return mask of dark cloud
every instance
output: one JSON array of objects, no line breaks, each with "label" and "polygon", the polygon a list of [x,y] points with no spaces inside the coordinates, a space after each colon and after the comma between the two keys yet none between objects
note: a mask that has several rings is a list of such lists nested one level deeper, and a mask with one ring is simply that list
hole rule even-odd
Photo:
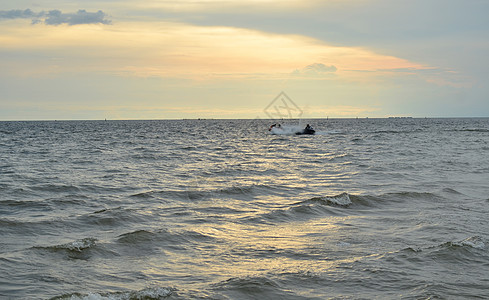
[{"label": "dark cloud", "polygon": [[29,9],[24,10],[18,10],[0,11],[0,20],[5,19],[31,19],[33,24],[43,23],[47,25],[57,25],[66,24],[70,25],[89,24],[111,24],[110,20],[106,19],[107,15],[102,11],[100,10],[96,12],[88,12],[85,10],[79,10],[75,13],[64,13],[59,10],[52,10],[47,12],[41,11],[43,12],[36,13]]},{"label": "dark cloud", "polygon": [[9,19],[28,18],[34,18],[38,17],[38,14],[34,13],[32,10],[28,9],[24,10],[14,10],[4,11],[0,11],[0,19]]},{"label": "dark cloud", "polygon": [[104,12],[100,11],[94,13],[88,12],[85,10],[80,10],[75,13],[63,13],[58,10],[53,10],[48,12],[44,21],[48,25],[55,25],[66,24],[70,25],[87,24],[110,24],[112,21],[105,19],[106,15]]}]

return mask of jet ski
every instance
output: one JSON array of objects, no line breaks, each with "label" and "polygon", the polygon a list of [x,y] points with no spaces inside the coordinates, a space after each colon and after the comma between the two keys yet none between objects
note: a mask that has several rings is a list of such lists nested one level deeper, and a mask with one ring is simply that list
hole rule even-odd
[{"label": "jet ski", "polygon": [[315,134],[315,130],[311,128],[307,128],[305,129],[301,130],[303,131],[296,132],[296,135],[302,135],[306,134],[311,135]]},{"label": "jet ski", "polygon": [[298,132],[296,132],[296,135],[308,134],[311,135],[315,133],[315,131],[308,123],[305,128],[302,130]]},{"label": "jet ski", "polygon": [[270,134],[275,135],[301,135],[306,134],[311,135],[315,133],[315,131],[309,124],[303,129],[297,126],[288,125],[274,124],[270,126],[268,130],[269,130]]}]

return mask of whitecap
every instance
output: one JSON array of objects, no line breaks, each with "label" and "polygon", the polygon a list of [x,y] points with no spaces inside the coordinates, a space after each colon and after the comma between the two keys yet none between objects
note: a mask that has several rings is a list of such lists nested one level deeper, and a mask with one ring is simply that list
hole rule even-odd
[{"label": "whitecap", "polygon": [[348,206],[352,204],[352,202],[350,198],[348,193],[343,193],[338,195],[330,197],[323,197],[322,199],[327,201],[330,203],[341,206]]},{"label": "whitecap", "polygon": [[96,245],[96,239],[92,238],[83,238],[85,239],[78,240],[59,246],[59,248],[65,248],[71,251],[75,251],[80,252],[84,250],[92,247]]},{"label": "whitecap", "polygon": [[350,243],[341,241],[337,243],[336,246],[339,247],[343,248],[350,247],[351,245]]},{"label": "whitecap", "polygon": [[159,299],[162,297],[167,297],[171,295],[172,293],[171,289],[166,288],[158,287],[156,288],[147,288],[143,290],[136,292],[136,295],[132,295],[134,296],[138,299]]},{"label": "whitecap", "polygon": [[464,246],[469,246],[476,249],[485,249],[485,244],[480,236],[473,236],[456,243],[457,244]]}]

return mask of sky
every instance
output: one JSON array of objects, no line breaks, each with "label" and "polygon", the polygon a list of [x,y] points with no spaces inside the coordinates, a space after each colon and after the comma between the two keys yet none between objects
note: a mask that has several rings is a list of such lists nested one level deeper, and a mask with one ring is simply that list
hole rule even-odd
[{"label": "sky", "polygon": [[283,99],[297,108],[302,118],[340,118],[401,116],[424,117],[489,117],[489,1],[485,0],[249,0],[91,0],[77,1],[55,0],[5,0],[0,3],[0,120],[139,119],[220,118],[269,118],[269,109]]}]

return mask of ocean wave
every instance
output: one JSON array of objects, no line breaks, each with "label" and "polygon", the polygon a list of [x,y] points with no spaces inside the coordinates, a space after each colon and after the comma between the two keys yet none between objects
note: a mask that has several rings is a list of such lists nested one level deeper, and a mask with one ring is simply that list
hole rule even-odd
[{"label": "ocean wave", "polygon": [[484,255],[478,250],[485,250],[485,243],[481,236],[472,236],[462,240],[452,241],[445,242],[436,246],[422,247],[408,247],[401,250],[388,253],[391,259],[404,259],[412,262],[416,261],[421,264],[427,257],[431,260],[435,259],[439,262],[453,263],[457,262],[466,263],[470,261],[486,261],[480,254]]},{"label": "ocean wave", "polygon": [[363,196],[350,194],[350,193],[345,192],[337,195],[329,196],[314,197],[307,200],[296,203],[295,205],[319,205],[335,207],[344,208],[349,208],[359,206],[371,207],[375,207],[376,203],[380,203],[384,201],[382,196],[373,196],[365,195]]},{"label": "ocean wave", "polygon": [[454,247],[452,246],[459,247],[468,247],[481,250],[485,249],[485,244],[481,236],[473,236],[460,241],[450,242],[446,243],[448,244],[443,244],[449,247]]},{"label": "ocean wave", "polygon": [[293,300],[314,299],[319,299],[323,297],[314,297],[301,295],[300,290],[294,290],[286,283],[281,279],[277,280],[268,274],[263,276],[256,276],[234,277],[211,285],[211,290],[217,294],[212,298],[221,299],[289,299]]},{"label": "ocean wave", "polygon": [[324,201],[317,198],[315,198],[308,200],[299,202],[283,208],[275,209],[269,212],[258,215],[245,217],[241,219],[242,222],[249,223],[253,223],[274,224],[277,222],[286,222],[309,219],[318,216],[330,216],[339,214],[329,205],[327,205]]},{"label": "ocean wave", "polygon": [[119,244],[146,246],[149,242],[157,246],[174,248],[175,246],[184,245],[189,245],[201,243],[216,242],[214,237],[194,231],[176,231],[164,229],[161,229],[157,231],[138,230],[122,234],[117,237],[117,241]]},{"label": "ocean wave", "polygon": [[64,259],[74,259],[87,260],[91,258],[93,254],[91,250],[96,248],[97,244],[97,239],[93,238],[86,238],[77,240],[64,244],[57,245],[51,246],[35,246],[30,249],[38,251],[58,254],[66,257]]},{"label": "ocean wave", "polygon": [[408,201],[423,200],[435,200],[442,199],[434,193],[422,192],[406,192],[388,193],[377,195],[356,195],[345,192],[337,195],[329,196],[314,197],[304,201],[299,202],[295,205],[306,204],[314,204],[350,208],[354,208],[362,206],[365,207],[377,207],[391,203],[396,203]]},{"label": "ocean wave", "polygon": [[101,257],[106,259],[120,256],[120,254],[107,248],[103,244],[99,244],[96,238],[89,237],[89,238],[78,239],[68,243],[50,246],[35,246],[28,249],[38,252],[50,253],[54,255],[58,255],[65,259],[70,260],[74,259],[79,260],[88,260],[94,257]]},{"label": "ocean wave", "polygon": [[225,298],[238,299],[302,299],[304,298],[296,294],[286,287],[282,287],[279,283],[265,276],[248,276],[246,277],[236,277],[211,285],[212,289],[222,295],[225,295]]},{"label": "ocean wave", "polygon": [[14,166],[10,164],[6,164],[8,165],[0,165],[0,174],[5,175],[14,174],[16,173],[15,170]]},{"label": "ocean wave", "polygon": [[404,191],[402,192],[388,193],[381,195],[381,198],[386,198],[392,200],[404,201],[407,200],[417,200],[415,199],[424,200],[430,200],[441,199],[439,196],[434,193],[428,192],[418,192],[408,191]]},{"label": "ocean wave", "polygon": [[216,288],[237,289],[241,289],[250,290],[259,289],[263,287],[280,287],[277,283],[267,277],[259,276],[256,277],[248,276],[243,278],[237,277],[231,278],[224,281],[218,283],[213,286]]},{"label": "ocean wave", "polygon": [[97,239],[93,238],[83,238],[85,239],[78,240],[65,244],[57,246],[56,247],[60,249],[66,249],[70,251],[74,251],[81,252],[87,249],[89,249],[96,246],[96,243]]},{"label": "ocean wave", "polygon": [[372,134],[393,134],[397,135],[400,134],[404,134],[415,133],[420,131],[422,131],[418,129],[415,129],[411,130],[378,130],[370,132]]},{"label": "ocean wave", "polygon": [[440,251],[451,250],[449,251],[455,250],[454,251],[463,249],[467,250],[474,249],[481,250],[485,250],[485,243],[482,237],[478,236],[472,236],[462,240],[445,242],[436,246],[431,246],[423,248],[421,247],[417,247],[413,246],[407,247],[399,251],[391,252],[394,253],[439,253]]},{"label": "ocean wave", "polygon": [[63,222],[58,219],[45,219],[34,221],[30,221],[23,218],[19,219],[1,218],[0,221],[0,232],[4,233],[7,232],[14,234],[31,235],[36,236],[42,234],[52,234],[53,230],[57,230],[61,227]]},{"label": "ocean wave", "polygon": [[78,220],[82,222],[90,225],[103,226],[111,226],[124,225],[126,226],[130,223],[134,223],[139,224],[143,223],[148,220],[148,215],[142,215],[138,209],[134,208],[114,207],[116,208],[111,208],[103,209],[96,211],[92,213],[84,214],[77,217]]},{"label": "ocean wave", "polygon": [[489,129],[483,128],[466,128],[462,129],[455,130],[453,131],[466,132],[473,132],[488,133],[489,131]]},{"label": "ocean wave", "polygon": [[153,240],[156,236],[157,235],[153,233],[145,230],[138,230],[132,232],[126,233],[118,236],[117,240],[119,243],[130,244],[139,244],[139,243]]},{"label": "ocean wave", "polygon": [[17,208],[33,210],[51,210],[51,206],[47,203],[43,201],[21,200],[0,200],[1,207],[2,206],[4,206],[12,208]]},{"label": "ocean wave", "polygon": [[248,195],[252,195],[259,191],[263,189],[273,189],[272,187],[261,185],[253,185],[236,185],[228,187],[220,188],[214,188],[202,189],[190,188],[182,190],[164,190],[158,191],[150,190],[152,191],[141,192],[131,195],[130,197],[146,199],[173,199],[192,200],[207,199],[215,197],[233,196]]},{"label": "ocean wave", "polygon": [[328,161],[331,162],[345,162],[345,161],[349,162],[352,160],[353,156],[353,155],[346,153],[340,153],[328,158]]},{"label": "ocean wave", "polygon": [[49,192],[72,192],[76,193],[80,192],[80,188],[76,186],[72,185],[56,184],[45,184],[43,185],[39,185],[30,187],[31,190]]},{"label": "ocean wave", "polygon": [[97,239],[93,238],[86,238],[78,240],[77,240],[64,244],[52,246],[47,246],[45,247],[41,246],[37,246],[33,248],[40,249],[45,249],[57,252],[58,251],[69,251],[81,253],[82,252],[95,247],[96,245]]},{"label": "ocean wave", "polygon": [[319,204],[335,206],[348,207],[352,204],[352,201],[349,194],[347,193],[341,193],[341,194],[333,196],[319,197],[315,197],[305,201],[300,202],[297,204]]},{"label": "ocean wave", "polygon": [[46,199],[46,202],[50,203],[57,207],[62,206],[67,206],[71,207],[76,206],[87,206],[88,204],[88,200],[90,200],[90,197],[84,195],[78,194],[76,195],[65,195],[60,197],[54,198],[50,198]]},{"label": "ocean wave", "polygon": [[343,214],[348,210],[369,209],[380,208],[395,203],[400,203],[408,201],[429,201],[442,199],[433,193],[411,192],[388,193],[375,196],[373,195],[355,195],[345,192],[336,195],[315,197],[302,201],[297,202],[283,208],[276,209],[270,212],[256,216],[243,218],[244,221],[251,221],[269,223],[270,221],[275,222],[281,222],[314,217],[315,216],[329,216]]},{"label": "ocean wave", "polygon": [[160,287],[150,287],[142,290],[136,291],[115,292],[109,293],[93,293],[83,294],[79,293],[67,294],[51,298],[51,300],[160,300],[169,297],[174,293],[174,289],[170,288]]},{"label": "ocean wave", "polygon": [[463,195],[462,193],[452,188],[444,188],[442,191],[449,194],[459,195]]},{"label": "ocean wave", "polygon": [[267,224],[271,222],[286,222],[301,219],[309,219],[315,216],[332,216],[346,213],[346,209],[350,210],[380,208],[391,203],[401,203],[406,201],[429,200],[438,199],[438,196],[432,193],[404,192],[382,194],[377,196],[369,195],[355,195],[345,192],[336,195],[315,197],[302,201],[297,202],[284,207],[275,209],[269,212],[254,216],[249,216],[242,219],[245,222],[259,222]]},{"label": "ocean wave", "polygon": [[7,195],[12,199],[22,199],[20,200],[31,199],[37,196],[37,193],[27,188],[18,187],[14,187],[6,186],[6,184],[3,188],[2,195]]}]

